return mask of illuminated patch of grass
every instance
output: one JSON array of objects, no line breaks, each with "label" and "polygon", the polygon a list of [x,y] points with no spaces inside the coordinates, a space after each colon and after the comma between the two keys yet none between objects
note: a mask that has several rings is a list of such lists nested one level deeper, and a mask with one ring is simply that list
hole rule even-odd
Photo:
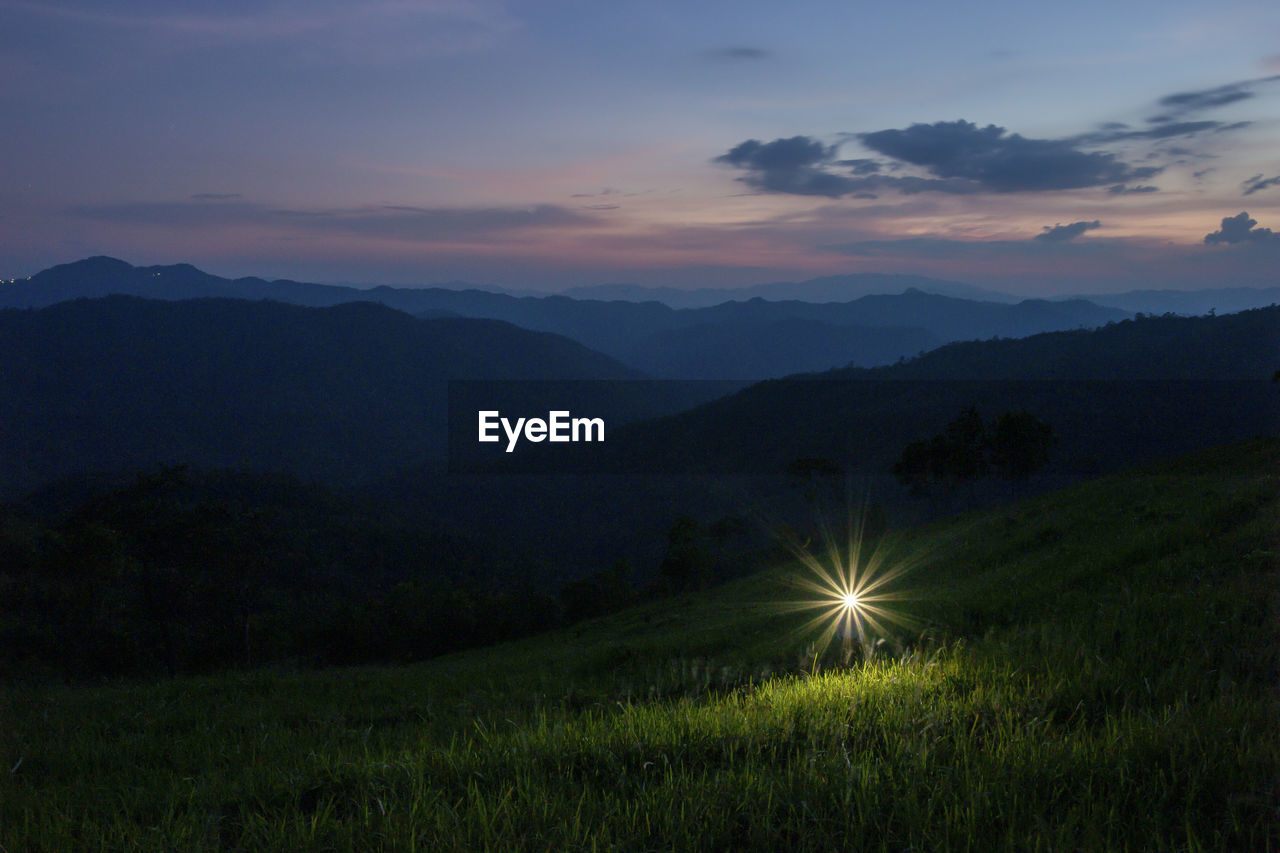
[{"label": "illuminated patch of grass", "polygon": [[414,666],[307,673],[260,673],[111,687],[8,690],[0,699],[0,850],[369,849],[1280,850],[1274,771],[1280,766],[1277,593],[1280,451],[1274,443],[1256,443],[1199,456],[1172,467],[1114,478],[911,533],[910,545],[934,555],[910,579],[925,595],[911,606],[927,632],[904,640],[903,651],[844,670],[799,671],[807,640],[795,630],[805,619],[768,606],[782,579],[770,572],[712,591],[651,604],[563,632]]}]

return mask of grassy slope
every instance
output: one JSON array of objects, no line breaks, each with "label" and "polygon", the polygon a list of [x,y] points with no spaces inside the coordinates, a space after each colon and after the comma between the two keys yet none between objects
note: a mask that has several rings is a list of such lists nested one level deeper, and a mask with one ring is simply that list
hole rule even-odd
[{"label": "grassy slope", "polygon": [[1248,850],[1280,849],[1277,600],[1280,445],[1260,442],[1200,455],[1171,467],[1112,478],[911,533],[895,553],[925,558],[905,584],[930,593],[902,607],[931,627],[904,651],[849,670],[796,671],[810,638],[795,629],[804,618],[777,612],[784,568],[708,592],[649,605],[572,630],[410,667],[286,674],[252,673],[152,685],[5,691],[0,702],[0,850],[94,849],[525,849]]}]

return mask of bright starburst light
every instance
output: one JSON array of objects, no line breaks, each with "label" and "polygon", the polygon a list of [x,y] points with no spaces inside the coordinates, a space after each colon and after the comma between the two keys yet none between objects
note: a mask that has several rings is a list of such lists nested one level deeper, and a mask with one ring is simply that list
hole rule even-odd
[{"label": "bright starburst light", "polygon": [[848,513],[844,541],[840,542],[825,518],[819,517],[821,547],[812,549],[809,541],[800,542],[794,535],[782,538],[806,571],[795,578],[796,585],[808,594],[804,599],[788,604],[787,609],[818,611],[804,627],[806,633],[820,628],[818,648],[825,649],[838,636],[850,651],[855,640],[868,654],[876,639],[891,636],[891,626],[910,627],[913,620],[904,612],[892,605],[909,597],[895,583],[917,562],[908,555],[897,554],[883,536],[873,543],[868,542],[865,513],[855,516],[851,506]]}]

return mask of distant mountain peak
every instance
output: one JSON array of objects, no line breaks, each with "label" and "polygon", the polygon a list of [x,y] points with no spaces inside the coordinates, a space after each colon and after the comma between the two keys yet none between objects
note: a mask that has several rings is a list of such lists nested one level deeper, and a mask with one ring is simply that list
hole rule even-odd
[{"label": "distant mountain peak", "polygon": [[89,275],[113,274],[118,275],[132,272],[135,268],[130,264],[124,261],[113,257],[102,255],[99,255],[55,266],[38,273],[34,278],[66,274]]},{"label": "distant mountain peak", "polygon": [[[917,300],[929,300],[938,302],[949,301],[955,301],[960,298],[945,294],[924,290],[920,288],[912,286],[905,289],[899,296],[915,298]],[[977,299],[970,298],[965,301],[976,302],[984,301]]]},{"label": "distant mountain peak", "polygon": [[771,301],[800,301],[818,304],[845,303],[867,296],[899,295],[912,290],[964,299],[1008,303],[1017,302],[1017,297],[962,282],[948,281],[913,275],[878,273],[856,273],[841,275],[829,275],[798,282],[775,282],[737,287],[688,289],[627,284],[610,284],[569,288],[564,294],[576,298],[631,301],[636,302],[656,300],[675,308],[711,307],[731,301],[744,302],[756,297]]}]

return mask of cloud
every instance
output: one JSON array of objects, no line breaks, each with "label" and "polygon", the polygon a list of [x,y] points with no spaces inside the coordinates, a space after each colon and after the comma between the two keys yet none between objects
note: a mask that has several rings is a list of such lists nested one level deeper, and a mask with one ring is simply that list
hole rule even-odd
[{"label": "cloud", "polygon": [[1112,153],[1080,150],[1075,141],[1027,138],[995,125],[980,127],[968,121],[960,120],[928,124],[914,124],[905,129],[893,129],[857,134],[863,145],[880,154],[901,162],[924,168],[937,178],[971,180],[983,189],[994,192],[1016,192],[1077,189],[1104,185],[1152,176],[1160,170],[1148,167],[1134,168],[1119,160]]},{"label": "cloud", "polygon": [[[984,126],[962,119],[924,123],[869,132],[838,134],[834,146],[804,135],[765,142],[751,138],[714,160],[746,171],[739,180],[761,191],[837,198],[893,191],[905,194],[932,192],[953,194],[1046,192],[1101,188],[1116,196],[1157,192],[1159,188],[1146,182],[1169,167],[1187,164],[1170,158],[1212,156],[1176,142],[1222,134],[1252,126],[1251,120],[1223,121],[1201,118],[1196,113],[1254,98],[1257,88],[1280,80],[1280,74],[1198,90],[1171,93],[1157,100],[1162,112],[1141,124],[1107,121],[1088,132],[1061,138],[1029,138],[992,123]],[[837,149],[846,144],[858,144],[876,156],[837,160]],[[1146,150],[1116,149],[1114,143],[1147,142]],[[1271,186],[1264,182],[1252,192]],[[1145,160],[1153,165],[1135,165]]]},{"label": "cloud", "polygon": [[1206,109],[1231,104],[1254,96],[1251,87],[1257,83],[1276,78],[1263,78],[1256,80],[1242,81],[1202,90],[1176,93],[1162,97],[1159,101],[1160,106],[1179,112]]},{"label": "cloud", "polygon": [[1165,123],[1150,129],[1139,131],[1129,131],[1118,134],[1112,138],[1119,139],[1165,139],[1178,136],[1187,136],[1206,131],[1219,131],[1229,127],[1233,129],[1240,124],[1228,126],[1221,122],[1208,120]]},{"label": "cloud", "polygon": [[1207,234],[1204,238],[1204,242],[1209,245],[1220,244],[1235,245],[1242,244],[1265,245],[1280,245],[1280,234],[1275,234],[1268,228],[1258,228],[1256,220],[1250,217],[1246,211],[1235,216],[1222,218],[1220,230]]},{"label": "cloud", "polygon": [[67,208],[66,212],[79,217],[101,221],[194,228],[247,226],[252,227],[270,226],[309,231],[343,232],[372,237],[421,241],[480,239],[489,234],[529,229],[595,225],[599,221],[586,214],[555,205],[499,208],[430,208],[407,206],[380,206],[311,210],[273,208],[258,204],[229,200],[218,204],[183,202],[128,202]]},{"label": "cloud", "polygon": [[[818,195],[832,198],[890,190],[908,194],[931,192],[954,194],[1025,192],[1073,189],[1107,185],[1148,178],[1160,173],[1161,167],[1133,167],[1117,159],[1112,153],[1081,151],[1073,140],[1028,139],[991,124],[983,128],[962,119],[847,136],[892,161],[891,169],[906,165],[922,167],[930,176],[880,175],[886,164],[873,158],[836,159],[838,145],[828,145],[809,136],[797,136],[765,142],[751,138],[716,158],[713,162],[734,166],[748,173],[739,180],[759,190],[800,195]],[[833,171],[842,167],[851,174]]]},{"label": "cloud", "polygon": [[1045,226],[1042,233],[1035,236],[1034,240],[1045,242],[1069,242],[1089,230],[1100,228],[1101,224],[1099,220],[1079,221],[1066,225],[1056,224],[1051,227]]},{"label": "cloud", "polygon": [[[1252,126],[1253,122],[1246,120],[1228,122],[1199,118],[1198,114],[1206,110],[1225,106],[1255,97],[1257,87],[1280,80],[1280,74],[1232,83],[1207,89],[1174,93],[1160,98],[1158,102],[1161,112],[1146,119],[1146,127],[1137,128],[1122,122],[1107,122],[1099,125],[1097,130],[1082,134],[1066,141],[1085,147],[1105,146],[1111,143],[1138,140],[1160,141],[1231,132]],[[1193,156],[1197,153],[1183,147],[1166,149],[1166,153]],[[1154,151],[1148,158],[1159,156]]]},{"label": "cloud", "polygon": [[[1180,137],[1187,137],[1206,132],[1221,133],[1249,126],[1251,122],[1238,122],[1229,124],[1210,120],[1199,120],[1167,123],[1140,130],[1135,130],[1121,123],[1105,123],[1099,130],[1077,136],[1070,140],[1073,144],[1090,146],[1105,144],[1118,141],[1147,139],[1158,140]],[[1156,115],[1147,121],[1154,123],[1163,121],[1165,117]]]},{"label": "cloud", "polygon": [[1126,195],[1151,193],[1160,191],[1158,187],[1150,185],[1142,185],[1130,186],[1123,184],[1117,184],[1108,188],[1108,193],[1114,195]]},{"label": "cloud", "polygon": [[828,146],[813,138],[798,135],[765,143],[755,139],[744,141],[713,161],[741,168],[748,173],[739,180],[753,187],[767,191],[801,195],[815,195],[835,198],[859,190],[854,179],[826,171],[821,167],[833,164],[836,146]]},{"label": "cloud", "polygon": [[708,51],[705,54],[710,58],[725,61],[748,61],[768,59],[773,56],[773,52],[763,48],[751,46],[732,46]]},{"label": "cloud", "polygon": [[192,200],[203,201],[218,201],[240,199],[243,197],[241,193],[197,193],[188,197]]},{"label": "cloud", "polygon": [[[765,143],[754,139],[745,141],[712,161],[744,169],[748,173],[739,180],[760,190],[799,195],[814,195],[835,198],[850,196],[857,198],[875,198],[875,192],[892,190],[905,194],[940,192],[951,194],[968,194],[981,191],[984,187],[972,180],[927,178],[876,174],[883,166],[878,161],[870,159],[836,160],[837,145],[828,146],[811,137],[797,136]],[[852,173],[852,177],[827,170],[834,167],[845,167]]]},{"label": "cloud", "polygon": [[856,159],[849,159],[836,161],[836,165],[847,167],[853,175],[863,176],[880,172],[882,168],[882,164],[877,160],[865,158],[860,158]]},{"label": "cloud", "polygon": [[1243,182],[1242,187],[1244,196],[1249,195],[1272,186],[1280,186],[1280,175],[1264,179],[1260,173]]},{"label": "cloud", "polygon": [[833,161],[834,146],[826,146],[817,140],[806,136],[797,135],[786,139],[780,138],[766,144],[754,139],[744,141],[725,154],[717,157],[716,161],[756,171],[783,171],[816,166]]},{"label": "cloud", "polygon": [[[1235,82],[1205,89],[1173,93],[1160,98],[1158,102],[1163,112],[1148,119],[1151,124],[1175,123],[1187,115],[1232,104],[1255,97],[1257,87],[1280,80],[1280,74],[1270,76]],[[1226,129],[1235,129],[1234,125]]]}]

